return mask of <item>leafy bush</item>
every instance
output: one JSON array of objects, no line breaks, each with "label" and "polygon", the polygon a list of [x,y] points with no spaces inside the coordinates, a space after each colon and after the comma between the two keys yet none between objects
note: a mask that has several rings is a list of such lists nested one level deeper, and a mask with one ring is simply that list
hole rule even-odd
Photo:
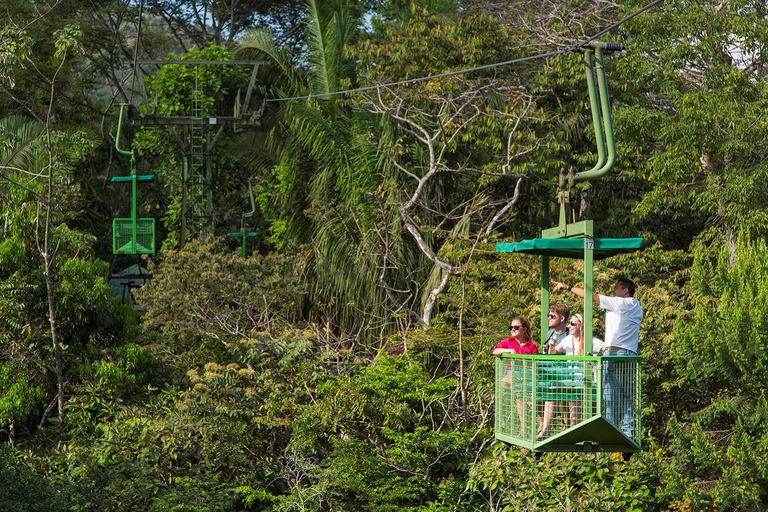
[{"label": "leafy bush", "polygon": [[21,460],[20,453],[13,450],[4,445],[0,445],[0,509],[4,512],[62,512],[70,510],[67,501],[72,489],[66,480],[60,479],[49,479],[37,473]]}]

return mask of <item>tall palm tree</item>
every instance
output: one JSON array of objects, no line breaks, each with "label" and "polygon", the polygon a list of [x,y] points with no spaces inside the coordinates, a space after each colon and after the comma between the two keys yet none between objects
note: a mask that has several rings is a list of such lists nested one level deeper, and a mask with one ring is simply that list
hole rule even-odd
[{"label": "tall palm tree", "polygon": [[[260,58],[269,61],[260,71],[269,101],[261,132],[247,134],[234,141],[233,152],[242,162],[249,162],[255,172],[265,178],[261,193],[269,196],[273,238],[276,243],[296,243],[303,247],[298,269],[306,281],[309,304],[318,319],[328,322],[344,332],[383,333],[393,326],[385,304],[388,296],[379,285],[382,269],[381,238],[390,235],[371,229],[379,209],[381,157],[376,141],[389,136],[380,116],[353,109],[343,95],[319,96],[338,92],[355,82],[354,65],[344,57],[344,47],[354,39],[360,18],[353,11],[354,2],[347,0],[323,2],[308,0],[305,41],[307,54],[295,57],[276,46],[268,30],[260,29],[247,32],[235,53],[235,58]],[[389,223],[398,238],[398,223]]]}]

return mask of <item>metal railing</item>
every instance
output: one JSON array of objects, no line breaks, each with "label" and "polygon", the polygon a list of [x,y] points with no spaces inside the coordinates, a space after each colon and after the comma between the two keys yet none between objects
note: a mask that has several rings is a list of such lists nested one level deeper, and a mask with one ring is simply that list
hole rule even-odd
[{"label": "metal railing", "polygon": [[601,442],[617,450],[625,439],[631,448],[640,446],[641,434],[640,406],[641,390],[640,378],[641,358],[625,356],[569,356],[505,354],[496,358],[495,394],[496,402],[496,439],[532,449],[550,444],[578,445],[584,441],[600,451]]}]

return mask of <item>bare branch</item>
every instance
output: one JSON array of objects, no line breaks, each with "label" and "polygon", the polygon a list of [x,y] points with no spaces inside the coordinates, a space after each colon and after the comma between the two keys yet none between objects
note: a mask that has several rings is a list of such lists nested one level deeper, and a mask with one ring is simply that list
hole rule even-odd
[{"label": "bare branch", "polygon": [[523,180],[523,177],[519,177],[516,183],[514,192],[512,197],[506,204],[492,219],[489,223],[485,231],[486,234],[490,234],[493,230],[495,226],[511,208],[513,206],[516,204],[519,198],[520,186]]},{"label": "bare branch", "polygon": [[[429,326],[439,297],[447,288],[450,277],[462,274],[463,264],[450,261],[439,253],[440,239],[433,241],[432,236],[444,229],[451,231],[474,215],[480,218],[482,211],[504,204],[486,229],[491,230],[519,199],[521,187],[525,174],[511,174],[513,162],[536,150],[539,140],[517,147],[513,136],[530,116],[534,99],[521,90],[495,80],[486,82],[466,82],[466,87],[451,88],[445,93],[439,88],[430,88],[428,95],[406,95],[398,89],[378,88],[365,100],[364,107],[368,112],[384,116],[395,122],[402,135],[392,147],[392,158],[386,163],[406,178],[403,188],[404,199],[394,205],[379,205],[384,215],[394,207],[405,230],[423,255],[435,265],[433,276],[440,280],[429,289],[423,282],[395,286],[390,283],[401,272],[385,227],[378,231],[382,248],[379,284],[385,292],[396,313],[405,311],[411,319],[424,328]],[[436,177],[445,173],[467,176],[471,174],[516,178],[515,194],[509,199],[485,198],[480,190],[473,197],[434,201],[426,195]],[[505,153],[498,155],[500,172],[487,169],[474,169],[469,165],[470,157],[461,148],[468,133],[477,128],[482,133],[486,126],[479,123],[488,116],[503,120],[497,126],[511,126],[503,134],[506,144]],[[489,106],[488,99],[490,93],[498,94],[503,89],[503,94],[513,94],[522,100],[512,114],[507,110],[500,111]],[[423,294],[427,294],[417,313],[412,305]],[[409,144],[416,147],[414,151],[399,149]],[[430,218],[430,225],[424,225],[423,216]]]}]

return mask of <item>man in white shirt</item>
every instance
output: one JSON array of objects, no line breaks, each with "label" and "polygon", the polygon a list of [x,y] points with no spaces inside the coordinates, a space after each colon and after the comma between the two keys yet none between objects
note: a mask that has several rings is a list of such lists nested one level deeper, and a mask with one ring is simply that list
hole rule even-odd
[{"label": "man in white shirt", "polygon": [[[611,297],[593,293],[593,303],[606,311],[605,324],[605,338],[603,349],[603,356],[635,356],[638,350],[639,330],[643,314],[641,306],[634,297],[635,285],[629,278],[618,278]],[[627,437],[634,438],[635,429],[634,402],[632,394],[636,386],[636,361],[605,361],[603,365],[603,389],[606,419],[622,430]],[[555,281],[555,290],[567,290],[583,298],[585,293],[583,289]]]}]

